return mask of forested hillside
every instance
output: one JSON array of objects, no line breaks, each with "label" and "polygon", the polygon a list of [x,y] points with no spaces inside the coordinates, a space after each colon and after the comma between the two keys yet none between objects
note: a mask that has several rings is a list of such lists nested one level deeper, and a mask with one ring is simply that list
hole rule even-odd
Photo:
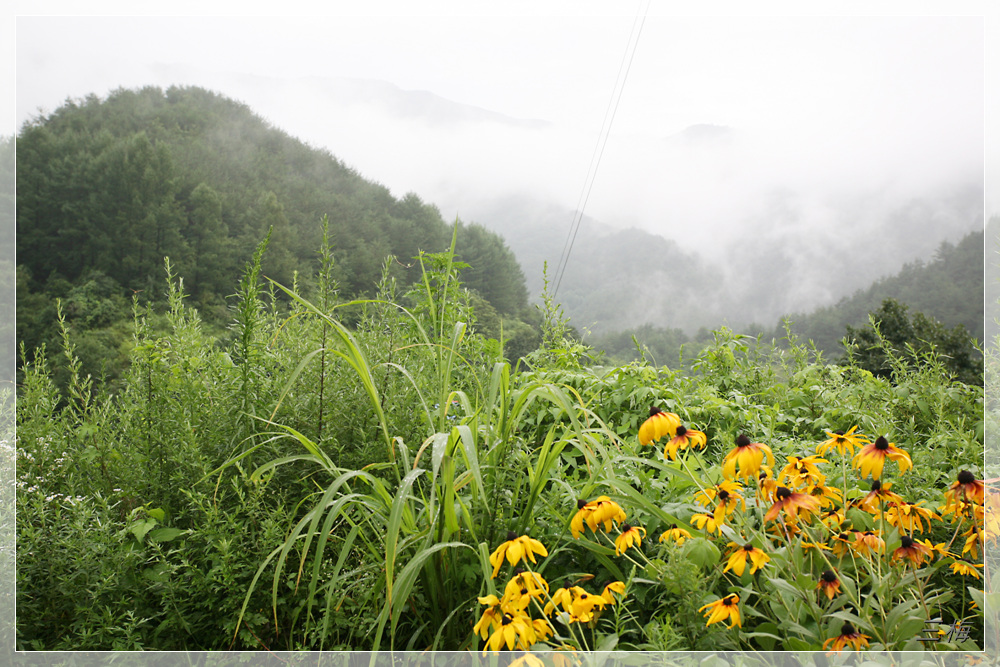
[{"label": "forested hillside", "polygon": [[933,317],[948,327],[964,326],[971,336],[983,342],[984,332],[984,231],[971,232],[956,244],[942,242],[932,259],[908,263],[896,274],[882,278],[866,289],[860,290],[831,306],[818,309],[811,313],[792,313],[787,318],[793,322],[792,330],[801,337],[813,340],[819,348],[829,353],[838,350],[845,325],[861,326],[867,323],[869,313],[877,309],[884,299],[893,298],[908,305],[912,309]]},{"label": "forested hillside", "polygon": [[[984,231],[971,232],[956,244],[942,242],[932,260],[911,262],[894,275],[883,277],[868,287],[842,299],[834,305],[820,308],[810,313],[793,313],[786,316],[790,332],[804,342],[811,341],[832,360],[844,354],[841,342],[848,330],[867,327],[870,313],[880,314],[886,299],[903,304],[910,318],[919,314],[937,321],[936,330],[963,328],[966,334],[982,342],[984,337]],[[647,351],[651,359],[661,363],[675,364],[684,345],[685,357],[690,358],[713,337],[706,328],[691,336],[679,328],[647,326],[595,336],[587,341],[616,360],[635,359],[639,353],[632,336]],[[785,338],[786,334],[783,321],[770,329],[751,324],[740,331],[752,335],[761,335],[765,340]],[[992,266],[989,277],[1000,273]],[[966,336],[959,336],[970,349]],[[991,219],[991,228],[995,229],[997,221]],[[992,233],[991,242],[995,244],[996,233]],[[982,354],[971,354],[981,360]]]},{"label": "forested hillside", "polygon": [[[243,104],[203,89],[147,87],[141,90],[117,90],[104,99],[94,96],[68,101],[55,112],[24,125],[17,139],[18,338],[30,348],[54,340],[55,298],[63,299],[66,315],[83,330],[104,332],[81,341],[81,357],[111,355],[123,336],[107,329],[130,314],[128,301],[137,293],[141,303],[162,298],[163,260],[168,255],[206,321],[221,324],[229,320],[226,298],[232,291],[232,280],[270,229],[274,230],[263,265],[264,275],[290,286],[297,271],[300,288],[308,294],[318,267],[322,231],[320,220],[327,215],[334,261],[333,276],[344,296],[372,294],[388,256],[396,257],[389,273],[405,286],[420,280],[419,253],[444,251],[451,238],[451,222],[443,220],[437,208],[411,193],[397,200],[386,187],[367,180],[325,150],[316,149],[269,125]],[[457,258],[471,265],[463,278],[481,312],[483,325],[498,328],[502,316],[505,334],[532,338],[532,331],[521,320],[531,317],[523,273],[501,237],[475,225],[458,222]]]}]

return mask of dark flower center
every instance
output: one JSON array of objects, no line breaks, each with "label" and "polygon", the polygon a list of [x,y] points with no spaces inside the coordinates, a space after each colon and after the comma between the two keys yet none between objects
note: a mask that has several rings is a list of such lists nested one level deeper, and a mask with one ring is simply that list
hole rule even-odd
[{"label": "dark flower center", "polygon": [[856,631],[853,625],[849,623],[845,623],[842,627],[842,636],[850,636],[855,635]]},{"label": "dark flower center", "polygon": [[514,531],[508,531],[506,541],[512,541],[516,540],[518,536],[517,535]]},{"label": "dark flower center", "polygon": [[884,451],[889,449],[889,443],[884,436],[879,436],[876,440],[874,444],[876,449]]},{"label": "dark flower center", "polygon": [[731,606],[735,604],[734,599],[735,598],[729,597],[725,597],[722,602],[724,606]]},{"label": "dark flower center", "polygon": [[[844,435],[844,431],[842,430],[835,430],[833,433],[839,436],[843,436]],[[840,438],[837,439],[840,440]]]},{"label": "dark flower center", "polygon": [[752,544],[748,543],[742,547],[744,551],[749,552],[753,551],[754,547]]},{"label": "dark flower center", "polygon": [[649,410],[649,416],[652,417],[662,412],[660,409],[654,406],[651,406]]},{"label": "dark flower center", "polygon": [[835,572],[831,570],[827,570],[822,573],[821,577],[824,582],[831,584],[838,580]]},{"label": "dark flower center", "polygon": [[957,479],[959,483],[963,485],[967,485],[973,483],[976,478],[970,471],[966,470],[962,470],[958,475]]},{"label": "dark flower center", "polygon": [[780,486],[776,490],[776,497],[780,500],[786,500],[791,497],[792,491],[786,487]]},{"label": "dark flower center", "polygon": [[718,493],[718,497],[720,501],[726,502],[730,496],[729,492],[725,490],[720,490]]},{"label": "dark flower center", "polygon": [[622,524],[622,529],[623,533],[628,533],[632,528],[629,524],[625,523]]},{"label": "dark flower center", "polygon": [[676,437],[682,437],[686,434],[687,430],[683,425],[677,426]]},{"label": "dark flower center", "polygon": [[668,527],[667,531],[669,531],[673,530],[677,528],[676,524],[672,524]]},{"label": "dark flower center", "polygon": [[736,439],[736,445],[739,447],[745,447],[751,444],[750,438],[745,434],[740,434]]},{"label": "dark flower center", "polygon": [[577,503],[578,510],[583,510],[587,503],[588,502],[584,499],[579,499],[578,498]]},{"label": "dark flower center", "polygon": [[876,492],[880,491],[881,489],[881,482],[878,480],[874,480],[871,485],[871,491]]},{"label": "dark flower center", "polygon": [[912,548],[913,543],[913,539],[910,537],[905,535],[901,537],[901,548],[906,549]]}]

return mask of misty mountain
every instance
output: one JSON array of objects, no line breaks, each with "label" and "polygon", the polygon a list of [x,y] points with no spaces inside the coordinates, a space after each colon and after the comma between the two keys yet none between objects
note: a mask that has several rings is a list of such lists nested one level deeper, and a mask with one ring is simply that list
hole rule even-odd
[{"label": "misty mountain", "polygon": [[[863,204],[859,201],[845,203],[840,211],[844,222],[826,231],[804,225],[794,193],[775,193],[767,217],[749,221],[728,238],[718,239],[724,258],[683,249],[676,241],[636,228],[619,229],[584,215],[574,239],[569,259],[556,296],[576,327],[598,334],[646,325],[681,329],[690,334],[702,327],[768,325],[789,313],[802,313],[830,305],[901,270],[908,263],[930,261],[942,242],[954,243],[973,230],[982,229],[981,214],[974,204],[981,191],[971,188],[943,201],[913,200],[897,208],[878,225],[865,227],[852,224],[851,212]],[[502,235],[521,263],[531,295],[541,293],[543,265],[548,261],[549,277],[555,287],[555,271],[569,240],[574,213],[551,203],[510,195],[467,208],[470,218]],[[959,294],[955,298],[977,301],[975,294]]]}]

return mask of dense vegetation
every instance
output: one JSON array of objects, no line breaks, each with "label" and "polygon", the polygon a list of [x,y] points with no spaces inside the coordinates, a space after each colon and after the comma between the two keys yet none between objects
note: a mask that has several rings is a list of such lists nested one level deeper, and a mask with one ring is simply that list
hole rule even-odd
[{"label": "dense vegetation", "polygon": [[[227,323],[231,279],[269,229],[272,237],[262,269],[267,276],[290,286],[298,275],[299,289],[311,296],[316,285],[308,283],[319,267],[320,219],[327,215],[334,263],[332,278],[347,295],[371,295],[389,255],[396,257],[389,273],[406,286],[420,279],[419,251],[443,251],[451,237],[451,224],[443,221],[438,210],[411,193],[397,200],[386,187],[367,181],[326,151],[314,149],[262,121],[244,105],[201,88],[146,88],[67,102],[54,112],[24,125],[17,139],[17,338],[32,349],[43,344],[53,350],[58,339],[55,314],[56,299],[63,300],[65,318],[76,328],[78,354],[87,373],[118,377],[127,358],[131,294],[137,294],[141,305],[158,298],[163,256],[170,256],[207,325],[217,330]],[[519,264],[502,239],[478,225],[460,223],[456,257],[470,265],[465,280],[480,313],[480,325],[499,338],[501,325],[512,355],[527,352],[537,344],[537,331],[522,320],[533,318]]]},{"label": "dense vegetation", "polygon": [[[527,310],[522,278],[502,240],[475,225],[447,225],[413,194],[398,201],[334,160],[268,127],[239,105],[197,89],[147,89],[73,103],[25,128],[19,141],[18,301],[21,356],[14,446],[0,450],[5,468],[16,462],[16,646],[28,650],[548,649],[717,650],[964,649],[983,648],[997,612],[983,592],[985,549],[1000,533],[992,514],[1000,498],[979,455],[1000,408],[984,396],[982,362],[968,356],[969,335],[922,314],[924,302],[871,301],[862,320],[840,322],[855,346],[835,365],[788,326],[781,338],[705,329],[695,337],[620,364],[579,339],[547,288],[534,312]],[[941,618],[936,642],[922,642],[930,618]],[[1000,363],[995,343],[985,354],[991,371]],[[952,262],[965,241],[934,261]]]},{"label": "dense vegetation", "polygon": [[[134,343],[120,393],[100,393],[82,372],[66,330],[61,350],[69,370],[68,400],[61,403],[43,352],[27,353],[17,415],[18,647],[26,649],[472,649],[505,646],[502,628],[514,623],[513,646],[687,650],[751,649],[816,650],[857,642],[871,648],[920,650],[925,620],[942,617],[941,649],[982,647],[984,602],[979,581],[983,543],[997,534],[975,520],[983,504],[969,482],[968,503],[959,503],[956,480],[983,479],[983,387],[953,381],[933,350],[908,363],[882,343],[893,370],[883,379],[855,366],[827,366],[794,340],[786,350],[718,329],[687,372],[638,362],[612,368],[593,366],[592,351],[571,339],[559,306],[543,300],[543,342],[518,373],[503,358],[498,344],[478,333],[452,252],[421,255],[422,278],[402,308],[400,285],[386,265],[375,300],[348,300],[336,286],[333,254],[325,244],[315,299],[281,302],[261,275],[263,243],[238,286],[232,336],[222,345],[209,337],[168,264],[166,332],[157,333],[154,310],[134,302]],[[870,472],[873,454],[817,446],[852,428],[891,441],[892,460]],[[726,457],[741,442],[761,457]],[[512,570],[518,548],[533,575]]]}]

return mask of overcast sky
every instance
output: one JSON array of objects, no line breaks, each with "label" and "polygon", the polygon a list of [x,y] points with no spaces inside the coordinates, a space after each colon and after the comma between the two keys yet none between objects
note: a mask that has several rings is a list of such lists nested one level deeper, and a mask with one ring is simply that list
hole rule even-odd
[{"label": "overcast sky", "polygon": [[[377,3],[334,3],[325,16],[213,17],[190,3],[170,6],[175,17],[128,16],[136,10],[127,3],[88,3],[88,12],[119,16],[59,16],[71,3],[17,3],[16,34],[16,105],[4,125],[12,132],[35,113],[55,110],[67,97],[102,96],[120,86],[199,84],[240,99],[275,125],[312,144],[322,146],[400,196],[411,189],[454,216],[467,200],[521,189],[570,207],[578,203],[623,64],[630,64],[586,212],[674,236],[686,225],[692,243],[720,234],[719,223],[754,208],[749,199],[782,190],[800,191],[817,221],[828,198],[892,191],[902,197],[943,195],[967,182],[984,182],[984,164],[1000,154],[997,132],[985,126],[985,117],[1000,118],[990,82],[999,15],[984,2],[816,3],[803,16],[800,3],[755,2],[753,15],[733,15],[734,4],[699,5],[700,17],[680,3],[639,2]],[[343,77],[387,82],[403,91],[422,91],[513,118],[546,121],[544,131],[486,122],[444,127],[392,117],[371,100],[368,106],[347,108],[320,94],[324,81]],[[721,125],[727,133],[695,144],[677,142],[677,135],[693,125]],[[985,185],[987,214],[1000,210],[1000,188]]]}]

